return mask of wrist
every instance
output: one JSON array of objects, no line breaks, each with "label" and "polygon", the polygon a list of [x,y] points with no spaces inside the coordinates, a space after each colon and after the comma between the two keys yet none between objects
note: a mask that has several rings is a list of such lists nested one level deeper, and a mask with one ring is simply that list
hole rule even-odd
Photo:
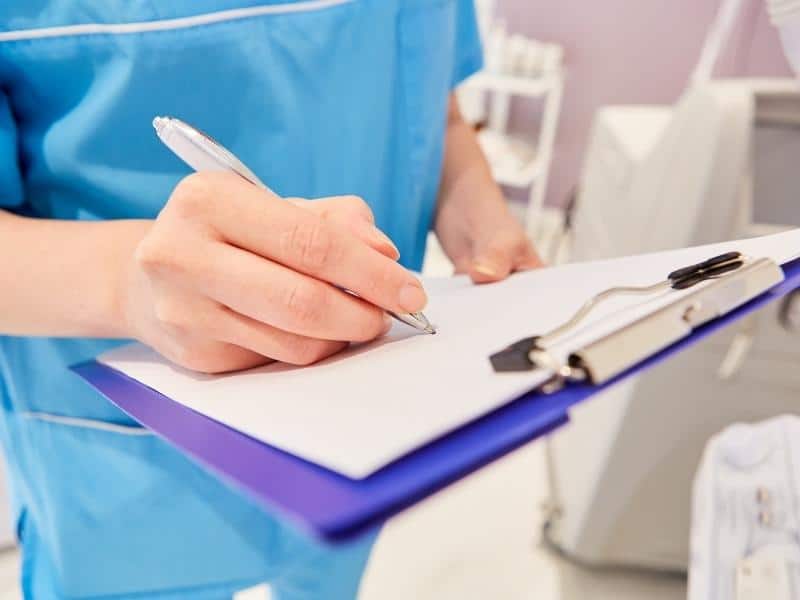
[{"label": "wrist", "polygon": [[114,233],[115,244],[107,262],[106,283],[103,295],[103,300],[99,306],[97,326],[102,330],[97,334],[103,337],[120,338],[136,338],[133,315],[138,296],[136,292],[136,279],[134,267],[135,254],[138,246],[150,230],[153,221],[132,221],[120,221],[114,224],[117,229]]},{"label": "wrist", "polygon": [[465,178],[440,197],[437,212],[436,228],[443,227],[448,228],[456,226],[461,230],[463,234],[474,235],[487,228],[494,227],[496,223],[505,221],[511,215],[501,189],[494,181],[489,178],[473,179]]},{"label": "wrist", "polygon": [[129,332],[123,310],[128,294],[124,281],[134,250],[151,225],[146,221],[114,221],[104,222],[37,219],[11,216],[0,212],[0,251],[14,258],[2,263],[0,270],[0,289],[10,289],[13,293],[0,295],[0,334],[27,336],[70,337],[127,337]]}]

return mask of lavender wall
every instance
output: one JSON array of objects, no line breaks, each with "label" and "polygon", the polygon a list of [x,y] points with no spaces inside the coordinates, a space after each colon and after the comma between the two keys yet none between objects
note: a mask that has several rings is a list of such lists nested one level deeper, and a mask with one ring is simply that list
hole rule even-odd
[{"label": "lavender wall", "polygon": [[[556,42],[564,46],[568,79],[548,197],[550,204],[562,204],[576,184],[594,111],[601,105],[643,103],[673,103],[684,87],[697,59],[707,29],[716,12],[718,0],[498,0],[498,13],[507,20],[509,29],[544,40]],[[747,4],[717,69],[718,75],[784,76],[791,73],[781,52],[777,34],[769,22],[764,9],[765,0],[747,0]],[[516,106],[513,120],[513,127],[530,127],[536,107]]]}]

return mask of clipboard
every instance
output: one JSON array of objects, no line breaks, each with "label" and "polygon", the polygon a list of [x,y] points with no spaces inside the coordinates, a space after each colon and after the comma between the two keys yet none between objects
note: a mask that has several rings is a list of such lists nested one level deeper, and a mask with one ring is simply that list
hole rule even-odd
[{"label": "clipboard", "polygon": [[94,361],[74,366],[74,371],[122,410],[227,482],[247,494],[266,509],[283,515],[311,534],[331,543],[342,543],[374,529],[399,512],[515,449],[568,423],[570,407],[589,398],[620,381],[647,369],[800,287],[800,263],[799,259],[782,266],[783,281],[764,292],[749,296],[746,302],[732,302],[733,309],[719,315],[707,314],[681,336],[672,334],[645,352],[634,353],[635,362],[625,365],[617,362],[604,370],[602,378],[571,381],[565,376],[560,390],[548,394],[534,391],[410,453],[363,480],[352,480],[254,439],[187,408],[111,368]]}]

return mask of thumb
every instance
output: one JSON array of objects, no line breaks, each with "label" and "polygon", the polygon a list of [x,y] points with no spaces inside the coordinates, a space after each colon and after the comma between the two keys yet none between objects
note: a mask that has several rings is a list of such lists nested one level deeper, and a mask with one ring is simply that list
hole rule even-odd
[{"label": "thumb", "polygon": [[498,238],[494,238],[484,243],[477,244],[473,252],[474,258],[469,270],[469,274],[475,283],[490,283],[502,280],[509,276],[514,266],[515,251],[514,244]]}]

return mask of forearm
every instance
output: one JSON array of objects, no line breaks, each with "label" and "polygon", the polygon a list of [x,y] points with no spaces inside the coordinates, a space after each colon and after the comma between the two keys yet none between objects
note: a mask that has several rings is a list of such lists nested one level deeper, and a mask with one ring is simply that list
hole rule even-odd
[{"label": "forearm", "polygon": [[[494,181],[487,161],[480,147],[475,131],[462,117],[456,99],[452,96],[450,103],[445,143],[445,153],[442,178],[439,193],[438,206],[440,210],[454,198],[467,198],[476,210],[479,204],[488,211],[505,210],[505,203],[500,189]],[[475,195],[475,190],[480,190],[480,195]]]},{"label": "forearm", "polygon": [[128,337],[120,303],[121,278],[125,276],[125,267],[138,243],[150,227],[150,221],[108,221],[104,222],[64,221],[22,218],[0,210],[0,256],[5,257],[0,264],[0,335],[99,337]]},{"label": "forearm", "polygon": [[479,283],[499,281],[512,272],[540,266],[540,261],[520,224],[510,212],[499,186],[494,180],[475,133],[461,116],[455,98],[451,98],[447,129],[443,174],[437,208],[435,228],[439,241],[458,272],[469,273],[473,280]]}]

